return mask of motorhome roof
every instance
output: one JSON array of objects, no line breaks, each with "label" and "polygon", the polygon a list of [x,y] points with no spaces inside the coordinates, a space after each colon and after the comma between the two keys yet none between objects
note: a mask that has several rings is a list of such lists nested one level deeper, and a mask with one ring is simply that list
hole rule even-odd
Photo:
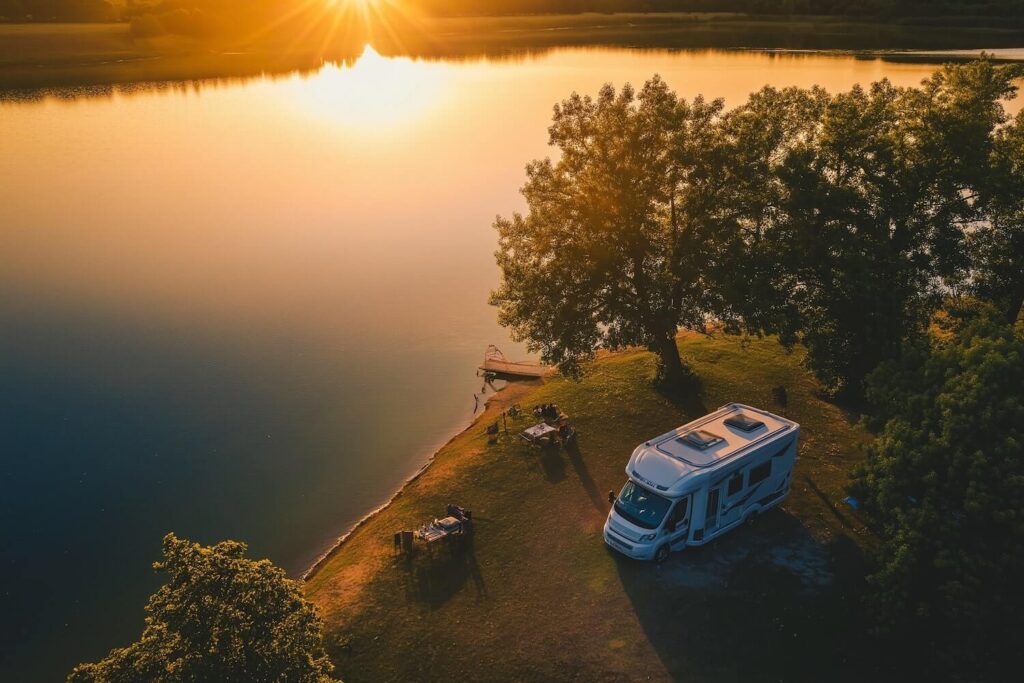
[{"label": "motorhome roof", "polygon": [[647,442],[636,449],[626,471],[641,482],[662,491],[668,491],[679,486],[681,479],[693,473],[713,470],[743,453],[798,428],[796,423],[771,413],[741,404],[729,404],[708,415],[693,421]]}]

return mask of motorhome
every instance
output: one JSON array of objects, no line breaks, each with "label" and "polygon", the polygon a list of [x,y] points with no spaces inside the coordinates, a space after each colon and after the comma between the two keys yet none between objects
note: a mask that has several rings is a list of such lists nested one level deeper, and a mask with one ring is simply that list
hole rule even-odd
[{"label": "motorhome", "polygon": [[712,413],[639,445],[632,454],[626,467],[628,480],[613,501],[604,529],[604,542],[619,552],[637,559],[664,561],[672,552],[686,547],[703,545],[781,502],[789,493],[797,451],[799,424],[766,411],[735,403],[721,407]]}]

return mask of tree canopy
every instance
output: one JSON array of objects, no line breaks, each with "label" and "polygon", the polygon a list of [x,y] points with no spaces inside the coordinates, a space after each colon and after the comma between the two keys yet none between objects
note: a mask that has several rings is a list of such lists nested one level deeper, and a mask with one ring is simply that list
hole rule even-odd
[{"label": "tree canopy", "polygon": [[803,343],[809,364],[830,392],[860,395],[865,377],[881,362],[896,356],[905,341],[920,335],[945,297],[969,291],[995,301],[1011,320],[1024,300],[1021,248],[1024,243],[1024,118],[1009,125],[1002,103],[1015,95],[1020,68],[980,61],[944,67],[917,88],[899,88],[886,81],[831,95],[819,88],[761,89],[735,110],[725,111],[720,101],[681,100],[656,76],[641,89],[604,87],[596,98],[575,94],[556,107],[549,137],[559,156],[530,163],[523,192],[529,212],[496,220],[502,283],[491,295],[501,322],[546,359],[570,371],[597,349],[644,344],[659,354],[666,378],[677,381],[684,372],[673,341],[678,328],[703,329],[710,320],[726,324],[726,330],[778,334],[785,344]]},{"label": "tree canopy", "polygon": [[546,359],[571,372],[598,347],[613,348],[642,343],[659,353],[665,377],[678,382],[685,373],[674,341],[679,326],[699,327],[721,305],[712,275],[736,233],[716,187],[725,165],[719,163],[721,144],[716,132],[723,103],[679,100],[657,76],[636,93],[629,85],[617,92],[608,85],[594,98],[575,94],[555,108],[549,141],[560,150],[559,160],[537,160],[528,165],[524,192],[530,213],[496,220],[500,246],[496,256],[504,278],[490,300],[500,308],[499,320]]},{"label": "tree canopy", "polygon": [[996,306],[1006,322],[1012,323],[1020,316],[1024,307],[1024,112],[1019,112],[1013,123],[997,131],[991,146],[992,163],[985,202],[990,208],[986,215],[986,221],[979,224],[969,236],[969,246],[972,267],[968,287],[974,294]]},{"label": "tree canopy", "polygon": [[80,665],[69,675],[68,683],[112,683],[261,682],[330,683],[332,667],[323,649],[320,619],[314,606],[305,600],[299,583],[286,578],[285,573],[267,560],[256,561],[245,558],[246,544],[229,540],[207,547],[168,534],[163,541],[163,560],[153,566],[167,575],[167,582],[149,599],[145,628],[138,642],[114,650],[100,662]]},{"label": "tree canopy", "polygon": [[1020,72],[1016,67],[1001,67],[985,60],[942,68],[918,88],[898,88],[886,81],[831,96],[811,134],[791,153],[780,171],[783,188],[767,240],[776,250],[778,280],[774,292],[784,294],[790,316],[781,320],[778,329],[786,339],[799,337],[808,350],[808,363],[831,391],[859,394],[864,377],[880,362],[897,354],[904,339],[921,333],[931,314],[951,289],[963,288],[974,267],[966,257],[969,236],[991,231],[987,220],[994,205],[986,202],[992,152],[1000,126],[1007,121],[1001,102],[1015,95],[1013,80]]},{"label": "tree canopy", "polygon": [[975,681],[1001,677],[993,669],[1019,657],[1018,646],[1024,634],[1024,590],[1020,583],[1024,562],[1024,333],[1007,325],[994,308],[956,308],[936,333],[898,359],[884,363],[870,377],[868,394],[875,412],[872,420],[883,427],[852,487],[877,522],[884,541],[880,569],[869,578],[875,589],[871,596],[881,624],[898,633],[912,632],[936,644],[945,665],[971,671]]}]

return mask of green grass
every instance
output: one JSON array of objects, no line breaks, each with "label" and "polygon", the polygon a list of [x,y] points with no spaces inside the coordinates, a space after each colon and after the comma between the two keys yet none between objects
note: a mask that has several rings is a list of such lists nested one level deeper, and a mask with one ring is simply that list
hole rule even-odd
[{"label": "green grass", "polygon": [[[355,534],[308,582],[308,593],[324,612],[328,648],[343,679],[354,681],[417,680],[842,680],[877,674],[883,663],[868,640],[858,605],[871,535],[842,500],[850,469],[863,457],[861,446],[870,438],[852,417],[819,396],[816,383],[800,365],[800,354],[787,354],[773,339],[755,340],[744,346],[736,337],[681,337],[679,346],[703,383],[700,391],[675,403],[652,389],[653,357],[642,351],[610,355],[595,362],[581,383],[555,378],[517,399],[525,405],[553,401],[571,415],[580,433],[579,453],[533,451],[511,434],[490,445],[482,429],[501,409],[493,405],[474,426],[444,447],[429,470]],[[622,486],[627,458],[637,443],[734,400],[771,409],[802,423],[802,441],[792,492],[781,508],[705,547],[685,550],[660,566],[628,560],[604,548],[600,531],[607,513],[606,491]],[[460,550],[443,548],[408,559],[392,555],[391,534],[439,515],[448,501],[472,508],[477,522],[474,543]],[[774,386],[786,387],[786,405],[773,399]]]}]

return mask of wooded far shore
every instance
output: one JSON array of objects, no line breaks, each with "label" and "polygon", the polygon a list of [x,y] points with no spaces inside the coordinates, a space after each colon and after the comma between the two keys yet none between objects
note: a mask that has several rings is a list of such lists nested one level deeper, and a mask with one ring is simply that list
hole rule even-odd
[{"label": "wooded far shore", "polygon": [[316,30],[298,46],[287,35],[198,37],[174,35],[139,36],[128,23],[0,23],[0,89],[30,90],[57,87],[244,77],[317,70],[325,63],[353,63],[369,43],[381,55],[431,59],[515,59],[562,47],[600,46],[639,49],[749,49],[780,51],[842,51],[879,55],[889,59],[949,60],[950,56],[913,54],[908,51],[975,50],[1021,47],[1024,43],[1024,28],[950,28],[938,25],[893,22],[882,24],[836,17],[787,17],[725,14],[585,14],[438,18],[419,21],[416,29],[395,34],[371,29],[345,30],[328,41],[317,39]]}]

